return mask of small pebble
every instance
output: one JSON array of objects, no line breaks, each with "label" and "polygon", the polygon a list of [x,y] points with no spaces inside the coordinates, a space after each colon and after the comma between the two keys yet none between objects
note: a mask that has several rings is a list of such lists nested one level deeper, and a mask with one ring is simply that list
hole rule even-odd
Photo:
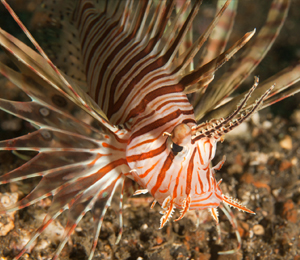
[{"label": "small pebble", "polygon": [[265,120],[262,124],[262,127],[265,129],[270,129],[272,126],[272,122],[266,120],[266,122]]},{"label": "small pebble", "polygon": [[269,155],[265,153],[259,152],[250,152],[250,165],[264,165],[268,162],[269,158]]},{"label": "small pebble", "polygon": [[251,117],[251,119],[252,123],[256,125],[257,126],[261,125],[260,124],[260,116],[258,112],[255,112]]},{"label": "small pebble", "polygon": [[289,169],[292,165],[292,163],[290,161],[286,160],[282,160],[282,161],[279,167],[279,171],[283,171]]},{"label": "small pebble", "polygon": [[148,229],[148,225],[146,223],[141,226],[141,230],[147,230]]},{"label": "small pebble", "polygon": [[281,147],[285,149],[290,150],[292,149],[292,138],[290,136],[286,135],[279,143]]},{"label": "small pebble", "polygon": [[49,243],[51,242],[44,239],[41,239],[34,248],[35,249],[33,250],[38,252],[44,250],[49,247],[51,243]]},{"label": "small pebble", "polygon": [[287,220],[293,223],[297,223],[298,218],[298,214],[297,209],[295,206],[294,202],[290,199],[289,199],[284,203],[282,213],[281,215]]},{"label": "small pebble", "polygon": [[291,119],[295,122],[300,125],[300,110],[295,110],[291,116]]},{"label": "small pebble", "polygon": [[252,137],[255,138],[258,136],[259,136],[260,132],[260,128],[256,127],[254,127],[252,131]]},{"label": "small pebble", "polygon": [[84,230],[82,228],[77,226],[75,229],[76,232],[82,232]]},{"label": "small pebble", "polygon": [[253,226],[253,231],[255,235],[264,235],[265,231],[264,232],[264,227],[261,225],[258,224]]},{"label": "small pebble", "polygon": [[[7,212],[7,213],[2,215],[1,217],[0,226],[0,236],[6,236],[14,227],[14,220],[15,220],[14,216],[16,211],[12,211],[14,212]],[[0,193],[0,205],[3,207],[8,207],[16,203],[18,199],[18,193],[3,193],[5,194]]]},{"label": "small pebble", "polygon": [[298,161],[297,157],[293,157],[291,160],[291,164],[294,166],[297,166],[298,162]]},{"label": "small pebble", "polygon": [[272,193],[275,198],[277,198],[279,195],[281,191],[281,188],[277,189],[272,190]]}]

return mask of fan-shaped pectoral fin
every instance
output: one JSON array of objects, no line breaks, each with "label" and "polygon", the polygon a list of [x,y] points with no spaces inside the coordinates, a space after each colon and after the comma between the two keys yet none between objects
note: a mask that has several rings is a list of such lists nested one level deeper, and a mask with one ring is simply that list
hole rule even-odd
[{"label": "fan-shaped pectoral fin", "polygon": [[247,212],[252,214],[256,214],[256,213],[250,210],[246,207],[241,204],[242,203],[237,200],[238,199],[233,199],[232,197],[228,197],[224,195],[222,195],[223,199],[223,202],[231,207],[237,208],[239,210],[243,210],[241,211]]}]

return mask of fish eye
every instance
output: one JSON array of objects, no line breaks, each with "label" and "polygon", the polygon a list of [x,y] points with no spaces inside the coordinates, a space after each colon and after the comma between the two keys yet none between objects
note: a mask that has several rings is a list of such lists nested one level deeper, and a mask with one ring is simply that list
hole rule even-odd
[{"label": "fish eye", "polygon": [[171,148],[171,149],[174,154],[175,155],[176,155],[183,150],[183,146],[180,146],[175,143],[172,143]]}]

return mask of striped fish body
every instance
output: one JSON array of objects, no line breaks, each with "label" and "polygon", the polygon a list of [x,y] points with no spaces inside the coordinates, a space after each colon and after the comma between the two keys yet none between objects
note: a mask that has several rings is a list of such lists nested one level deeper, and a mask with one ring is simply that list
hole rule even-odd
[{"label": "striped fish body", "polygon": [[[77,20],[78,28],[87,75],[90,94],[106,114],[111,122],[124,125],[128,132],[129,137],[126,149],[126,158],[131,171],[126,175],[132,178],[151,193],[161,206],[170,198],[169,205],[163,206],[169,208],[186,208],[195,209],[216,208],[222,200],[221,191],[216,182],[213,170],[208,166],[214,157],[217,139],[204,138],[192,145],[192,127],[196,127],[193,109],[176,74],[172,73],[173,68],[167,59],[167,54],[163,55],[160,41],[168,39],[161,39],[155,44],[145,41],[142,36],[148,37],[141,32],[141,39],[139,40],[133,37],[143,28],[135,28],[128,32],[123,30],[122,25],[101,15],[90,5],[85,2],[80,2]],[[181,124],[189,124],[189,137],[183,151],[175,155],[171,147],[173,143],[171,139],[164,135],[165,132],[172,132],[174,128]],[[147,9],[147,1],[141,4],[141,9]],[[97,24],[98,30],[91,30],[91,24]],[[136,22],[141,24],[142,15]],[[94,45],[93,42],[100,42],[100,45]]]}]

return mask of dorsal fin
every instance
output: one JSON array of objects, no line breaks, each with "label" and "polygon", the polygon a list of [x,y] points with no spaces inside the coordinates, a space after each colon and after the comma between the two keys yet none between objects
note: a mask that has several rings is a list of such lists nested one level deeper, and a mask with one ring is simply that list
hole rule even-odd
[{"label": "dorsal fin", "polygon": [[66,0],[63,1],[58,5],[55,0],[43,0],[41,6],[34,15],[32,22],[33,29],[37,31],[37,40],[52,61],[60,70],[73,79],[83,90],[87,91],[86,84],[86,78],[82,63],[80,43],[78,35],[78,32],[73,24],[70,16],[74,10],[76,1]]}]

